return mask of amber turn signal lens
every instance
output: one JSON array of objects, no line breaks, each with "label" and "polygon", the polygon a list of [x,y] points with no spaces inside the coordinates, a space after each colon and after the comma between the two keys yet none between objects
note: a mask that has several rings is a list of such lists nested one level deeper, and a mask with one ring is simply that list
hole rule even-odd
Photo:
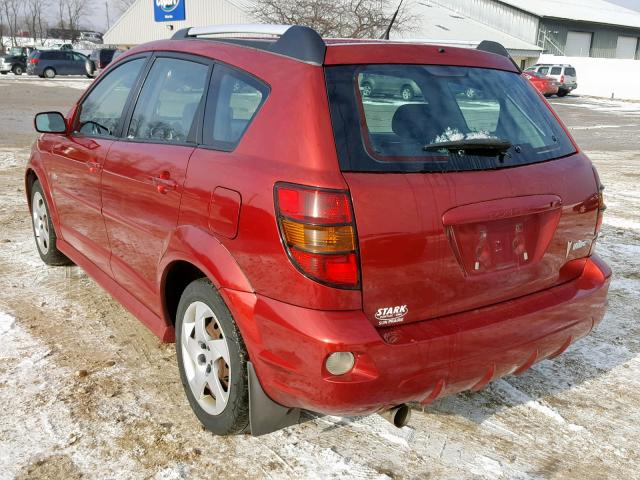
[{"label": "amber turn signal lens", "polygon": [[355,250],[353,229],[350,225],[342,226],[325,226],[305,224],[283,219],[282,224],[283,231],[286,243],[290,246],[307,252],[316,253],[326,253],[349,252]]}]

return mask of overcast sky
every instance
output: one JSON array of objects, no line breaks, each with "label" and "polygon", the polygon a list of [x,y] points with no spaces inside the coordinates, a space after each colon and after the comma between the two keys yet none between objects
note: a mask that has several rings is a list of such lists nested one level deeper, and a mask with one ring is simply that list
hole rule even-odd
[{"label": "overcast sky", "polygon": [[614,3],[630,9],[640,11],[640,0],[607,0],[611,3]]}]

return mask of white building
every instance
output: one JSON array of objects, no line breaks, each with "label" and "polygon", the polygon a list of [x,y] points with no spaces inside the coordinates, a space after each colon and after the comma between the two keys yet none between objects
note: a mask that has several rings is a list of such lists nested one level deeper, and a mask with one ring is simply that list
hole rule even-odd
[{"label": "white building", "polygon": [[[122,46],[132,46],[150,41],[169,38],[178,30],[182,28],[218,24],[239,24],[256,22],[250,17],[251,4],[244,0],[136,0],[131,6],[112,26],[104,35],[104,43]],[[185,14],[185,20],[177,20],[165,19],[158,21],[155,16],[155,10],[166,5],[173,7],[179,6],[184,8]]]}]

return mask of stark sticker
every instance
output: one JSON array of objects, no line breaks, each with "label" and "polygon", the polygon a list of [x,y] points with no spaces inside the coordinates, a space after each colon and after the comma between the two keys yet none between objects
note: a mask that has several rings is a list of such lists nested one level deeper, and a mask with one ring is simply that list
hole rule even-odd
[{"label": "stark sticker", "polygon": [[407,305],[399,305],[401,306],[396,306],[379,308],[376,313],[375,317],[378,321],[378,325],[380,326],[402,322],[405,316],[408,312],[408,308]]}]

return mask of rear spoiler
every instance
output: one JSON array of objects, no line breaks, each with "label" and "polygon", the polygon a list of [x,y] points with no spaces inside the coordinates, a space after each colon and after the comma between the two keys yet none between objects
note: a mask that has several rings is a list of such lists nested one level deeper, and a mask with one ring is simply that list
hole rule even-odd
[{"label": "rear spoiler", "polygon": [[505,47],[501,44],[497,42],[488,40],[482,40],[475,49],[499,55],[506,57],[510,60],[520,73],[522,71],[518,64],[512,58]]}]

